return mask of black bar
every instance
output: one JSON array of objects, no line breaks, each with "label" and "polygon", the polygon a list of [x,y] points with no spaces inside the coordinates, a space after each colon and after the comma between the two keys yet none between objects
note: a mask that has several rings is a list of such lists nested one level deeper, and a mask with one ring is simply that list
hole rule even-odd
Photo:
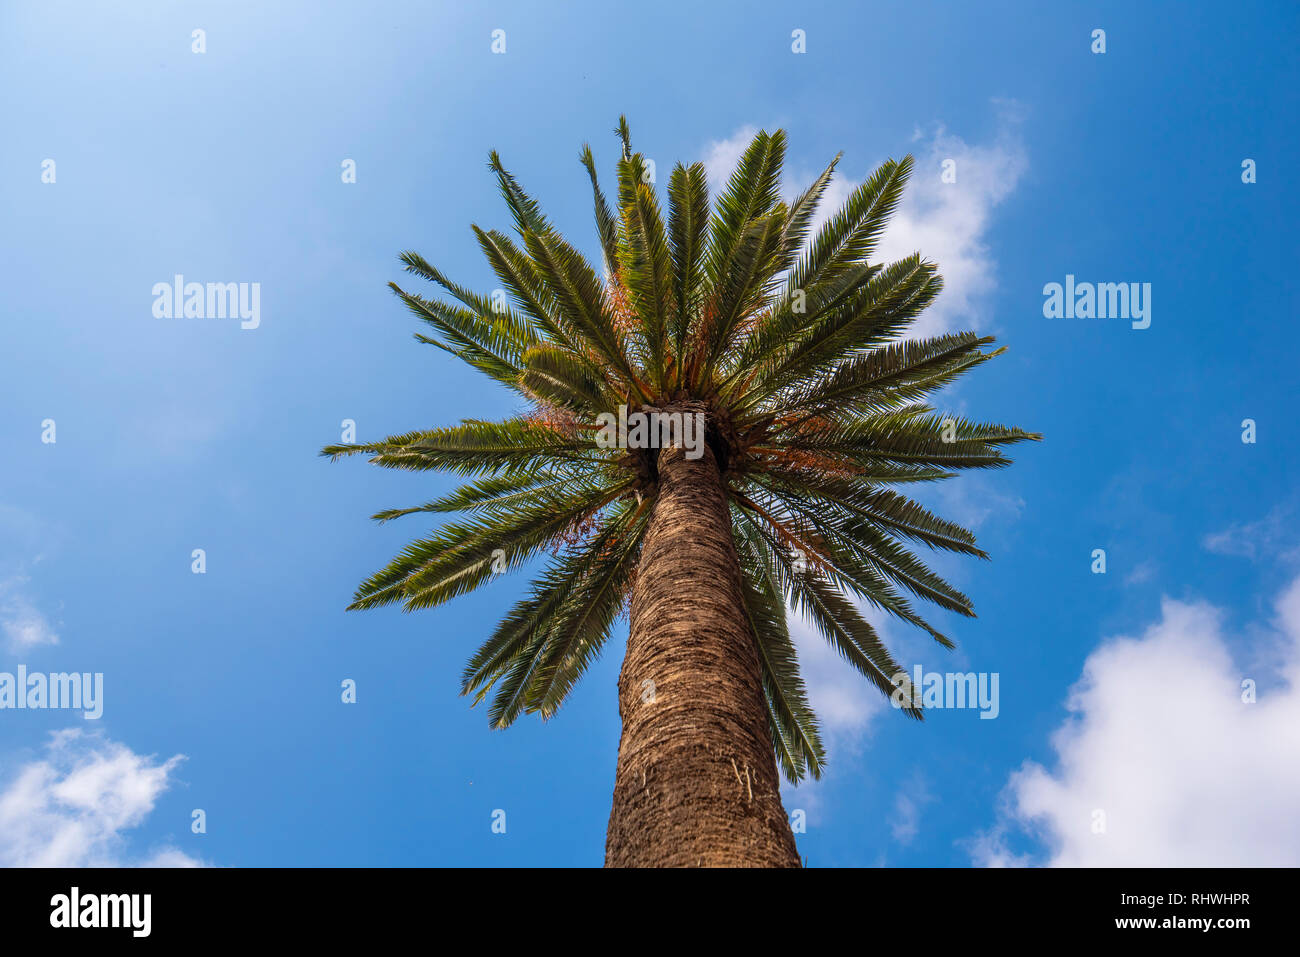
[{"label": "black bar", "polygon": [[[38,869],[0,871],[0,922],[7,944],[26,940],[86,944],[153,940],[168,943],[318,941],[332,946],[348,940],[399,943],[413,932],[438,931],[442,945],[451,946],[458,927],[483,936],[483,948],[497,949],[503,933],[581,939],[612,919],[625,924],[631,936],[652,941],[658,927],[668,941],[681,921],[742,925],[796,928],[799,934],[836,925],[874,950],[885,939],[913,951],[920,942],[1026,943],[1019,935],[1031,931],[1037,940],[1131,939],[1179,946],[1196,939],[1227,945],[1285,934],[1292,923],[1294,869],[1019,869],[997,870],[913,869],[782,872],[531,871],[408,869],[198,869],[190,870]],[[78,920],[103,913],[107,923],[116,915],[118,927],[51,926],[70,922],[73,887],[80,903]],[[101,895],[148,895],[148,934],[144,936],[144,898],[102,900]],[[817,932],[807,943],[818,947],[824,936]],[[1148,927],[1120,921],[1153,921]]]}]

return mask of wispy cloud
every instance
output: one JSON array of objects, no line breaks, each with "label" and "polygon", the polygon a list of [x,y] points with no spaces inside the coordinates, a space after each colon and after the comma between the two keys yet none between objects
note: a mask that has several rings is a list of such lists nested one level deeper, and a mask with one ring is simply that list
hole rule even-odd
[{"label": "wispy cloud", "polygon": [[1294,537],[1287,532],[1290,509],[1278,506],[1263,518],[1247,523],[1235,523],[1220,531],[1206,536],[1202,543],[1203,547],[1216,554],[1246,558],[1252,560],[1280,557],[1291,561],[1300,556],[1300,548],[1294,547]]},{"label": "wispy cloud", "polygon": [[1156,563],[1149,559],[1141,562],[1135,566],[1124,579],[1124,584],[1130,586],[1144,584],[1154,579],[1158,569]]},{"label": "wispy cloud", "polygon": [[160,794],[170,785],[172,773],[183,758],[180,754],[160,763],[151,756],[141,755],[99,733],[70,729],[53,733],[40,759],[20,766],[0,797],[0,866],[95,867],[145,866],[201,866],[201,862],[175,847],[162,847],[139,859],[124,854],[125,832],[140,825],[153,809]]},{"label": "wispy cloud", "polygon": [[58,644],[59,637],[48,619],[36,607],[27,595],[26,587],[30,580],[24,576],[16,576],[0,583],[0,629],[4,634],[10,650],[19,653],[41,645]]},{"label": "wispy cloud", "polygon": [[[798,654],[801,675],[805,683],[810,704],[816,713],[828,748],[832,749],[857,747],[876,715],[893,710],[890,702],[835,650],[824,636],[809,622],[793,610],[787,610],[787,618],[792,640]],[[892,636],[879,621],[872,621],[873,626],[888,646],[898,647]]]},{"label": "wispy cloud", "polygon": [[923,775],[916,771],[902,787],[896,797],[894,809],[889,822],[893,839],[903,845],[909,845],[919,833],[920,820],[924,806],[934,801],[936,797],[929,792]]},{"label": "wispy cloud", "polygon": [[[890,721],[907,721],[884,695],[838,653],[816,627],[792,609],[787,608],[787,621],[810,704],[817,716],[823,741],[834,768],[844,768],[851,757],[861,754],[878,724]],[[887,619],[855,601],[859,611],[868,620],[904,670],[937,647],[929,637],[908,627],[896,628],[892,619]],[[822,814],[825,778],[821,781],[806,780],[788,793],[790,807],[799,807]],[[917,814],[928,799],[923,782],[914,779],[909,785]],[[896,806],[895,815],[904,834],[910,809]]]},{"label": "wispy cloud", "polygon": [[[843,659],[813,625],[792,609],[787,609],[787,621],[810,704],[818,719],[823,743],[836,765],[842,756],[860,749],[877,716],[891,708],[890,703],[858,672]],[[811,815],[824,815],[823,782],[807,779],[795,788],[785,785],[787,807],[804,809]]]},{"label": "wispy cloud", "polygon": [[957,478],[942,482],[926,491],[935,499],[936,507],[944,517],[954,521],[976,532],[992,518],[1006,524],[1017,521],[1025,508],[1025,500],[1018,495],[1002,491],[997,484],[980,475],[967,472]]},{"label": "wispy cloud", "polygon": [[[1205,602],[1162,601],[1162,617],[1139,637],[1109,640],[1092,653],[1066,705],[1072,716],[1052,737],[1058,765],[1053,772],[1030,760],[1009,778],[996,825],[969,843],[973,860],[982,865],[1041,863],[1069,866],[1300,866],[1300,715],[1300,576],[1278,598],[1273,628],[1279,636],[1278,680],[1267,682],[1234,666],[1223,612]],[[1045,844],[1042,859],[1009,849],[1014,834],[1040,834]],[[1242,683],[1247,679],[1258,681],[1253,703]]]}]

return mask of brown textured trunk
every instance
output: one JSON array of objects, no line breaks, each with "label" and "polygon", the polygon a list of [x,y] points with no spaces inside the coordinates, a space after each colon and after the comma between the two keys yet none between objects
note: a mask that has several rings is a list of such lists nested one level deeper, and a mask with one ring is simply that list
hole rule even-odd
[{"label": "brown textured trunk", "polygon": [[701,459],[687,459],[682,448],[664,448],[658,456],[658,494],[645,539],[632,599],[629,644],[618,683],[622,732],[606,849],[606,866],[800,866],[798,852],[779,794],[779,784],[762,691],[760,661],[744,610],[739,569],[724,490],[714,455],[706,448]]}]

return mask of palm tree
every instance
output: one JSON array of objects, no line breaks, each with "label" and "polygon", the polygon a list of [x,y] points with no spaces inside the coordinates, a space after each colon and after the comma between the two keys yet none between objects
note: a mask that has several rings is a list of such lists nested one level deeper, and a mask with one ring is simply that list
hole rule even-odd
[{"label": "palm tree", "polygon": [[[553,716],[628,611],[629,635],[618,688],[622,732],[605,856],[608,865],[800,865],[779,792],[778,764],[788,781],[820,776],[826,758],[787,627],[787,603],[807,617],[845,659],[886,696],[902,685],[902,671],[856,605],[859,600],[922,629],[947,648],[953,642],[916,613],[904,592],[970,617],[971,600],[930,570],[900,540],[985,558],[970,531],[936,516],[892,487],[949,478],[955,469],[1004,467],[1003,445],[1040,437],[1014,428],[945,417],[924,403],[924,397],[1001,352],[971,331],[911,341],[900,336],[942,288],[936,267],[916,254],[886,266],[868,261],[912,169],[911,157],[882,164],[807,241],[838,158],[789,204],[779,194],[785,132],[757,134],[710,212],[704,165],[675,166],[669,181],[666,224],[645,157],[632,151],[626,120],[620,118],[617,204],[604,197],[589,146],[580,157],[591,179],[604,277],[558,233],[493,151],[489,159],[518,234],[472,228],[504,291],[486,297],[457,284],[412,251],[400,255],[407,271],[441,286],[450,302],[391,288],[435,334],[415,338],[446,350],[520,395],[518,415],[323,449],[331,457],[361,453],[385,468],[452,471],[475,481],[419,506],[379,512],[378,522],[414,513],[468,513],[411,545],[357,589],[353,610],[399,603],[409,610],[435,607],[547,552],[550,562],[465,667],[461,692],[479,702],[491,695],[490,724],[503,729],[526,711]],[[620,408],[704,417],[705,443],[609,448],[595,440],[599,418]],[[904,714],[922,717],[901,694]]]}]

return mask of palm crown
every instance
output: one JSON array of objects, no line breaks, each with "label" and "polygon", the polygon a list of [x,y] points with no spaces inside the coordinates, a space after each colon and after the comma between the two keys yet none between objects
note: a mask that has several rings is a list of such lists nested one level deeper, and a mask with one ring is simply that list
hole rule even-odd
[{"label": "palm crown", "polygon": [[[479,701],[491,694],[490,720],[508,726],[522,711],[551,716],[598,654],[626,607],[657,485],[655,450],[603,448],[594,440],[598,416],[618,409],[700,409],[726,492],[749,622],[759,650],[772,743],[786,777],[819,776],[825,757],[787,626],[787,604],[806,616],[845,659],[887,696],[900,669],[854,599],[920,627],[947,648],[951,640],[919,616],[904,593],[972,617],[971,600],[928,568],[901,540],[986,558],[969,530],[936,516],[892,487],[949,478],[958,469],[1003,467],[1002,445],[1040,437],[1011,427],[942,416],[924,402],[929,394],[1003,351],[972,331],[906,341],[900,336],[942,288],[935,266],[915,254],[886,266],[870,260],[912,168],[911,157],[882,164],[810,238],[818,207],[839,158],[788,204],[779,195],[786,134],[759,132],[710,211],[704,165],[675,166],[668,183],[666,223],[645,158],[631,149],[626,121],[621,119],[616,205],[602,193],[590,147],[580,157],[591,179],[604,276],[558,233],[493,152],[490,159],[518,237],[473,226],[475,237],[512,302],[466,290],[412,251],[400,255],[407,271],[439,285],[449,301],[392,289],[434,333],[417,339],[443,348],[520,395],[524,405],[516,417],[396,435],[376,443],[329,446],[323,455],[367,454],[381,467],[451,471],[476,480],[423,505],[377,513],[379,521],[419,512],[467,514],[412,544],[358,588],[352,609],[400,603],[408,610],[437,606],[546,551],[550,563],[464,668],[462,691]],[[906,697],[903,711],[921,717]]]}]

